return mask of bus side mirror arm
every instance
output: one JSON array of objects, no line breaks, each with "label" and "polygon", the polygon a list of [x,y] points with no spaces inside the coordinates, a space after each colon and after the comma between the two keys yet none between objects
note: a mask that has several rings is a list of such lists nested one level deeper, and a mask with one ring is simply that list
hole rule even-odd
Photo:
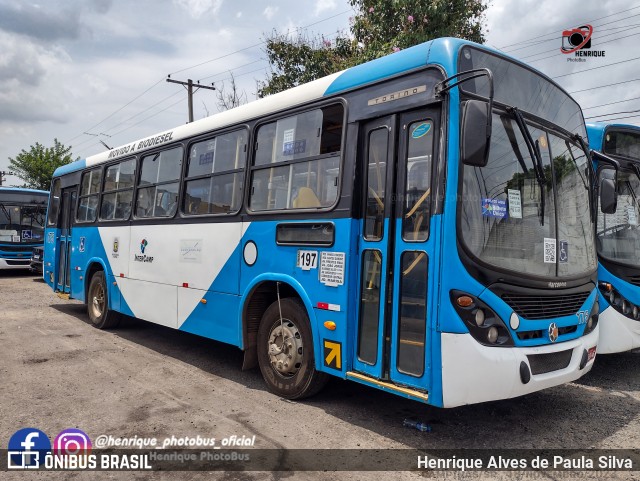
[{"label": "bus side mirror arm", "polygon": [[600,206],[601,212],[605,214],[614,214],[617,209],[617,177],[620,166],[618,161],[595,150],[591,150],[591,155],[593,160],[611,165],[615,171],[614,177],[613,179],[603,178],[598,185]]},{"label": "bus side mirror arm", "polygon": [[[461,146],[460,153],[462,162],[466,165],[481,167],[487,166],[491,136],[494,89],[493,75],[490,69],[481,68],[460,72],[436,84],[434,90],[436,97],[442,97],[444,93],[457,86],[472,79],[486,76],[489,84],[489,96],[485,97],[475,94],[471,94],[482,99],[465,100],[462,104],[461,115],[460,142]],[[451,84],[453,79],[459,79]]]}]

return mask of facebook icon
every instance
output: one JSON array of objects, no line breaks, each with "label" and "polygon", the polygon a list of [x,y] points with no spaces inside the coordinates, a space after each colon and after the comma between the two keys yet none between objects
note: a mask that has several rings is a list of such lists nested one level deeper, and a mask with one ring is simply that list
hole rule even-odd
[{"label": "facebook icon", "polygon": [[23,428],[14,433],[10,439],[8,445],[8,469],[38,469],[43,462],[47,452],[51,450],[51,446],[50,441],[46,434],[39,430],[34,428]]}]

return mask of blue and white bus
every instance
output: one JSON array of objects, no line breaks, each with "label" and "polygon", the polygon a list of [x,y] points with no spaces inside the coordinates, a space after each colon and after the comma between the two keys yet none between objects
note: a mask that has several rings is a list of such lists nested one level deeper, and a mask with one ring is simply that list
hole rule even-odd
[{"label": "blue and white bus", "polygon": [[45,191],[29,189],[0,187],[0,270],[7,269],[28,269],[30,265],[32,252],[35,247],[43,247],[45,221],[48,197],[49,193]]},{"label": "blue and white bus", "polygon": [[597,263],[584,124],[581,108],[568,94],[541,73],[486,47],[458,39],[437,39],[193,123],[135,141],[56,170],[47,227],[45,279],[59,294],[87,302],[90,321],[98,328],[115,327],[121,313],[238,346],[244,351],[244,367],[259,366],[270,391],[295,400],[316,393],[331,374],[441,407],[514,397],[577,379],[591,369],[598,340]]},{"label": "blue and white bus", "polygon": [[[593,123],[587,125],[590,146],[593,150],[600,183],[604,179],[615,179],[617,202],[615,211],[605,215],[599,208],[597,221],[596,240],[599,261],[598,274],[601,310],[600,319],[600,339],[597,353],[616,353],[640,348],[640,146],[640,127],[622,124]],[[611,163],[612,158],[616,164]]]}]

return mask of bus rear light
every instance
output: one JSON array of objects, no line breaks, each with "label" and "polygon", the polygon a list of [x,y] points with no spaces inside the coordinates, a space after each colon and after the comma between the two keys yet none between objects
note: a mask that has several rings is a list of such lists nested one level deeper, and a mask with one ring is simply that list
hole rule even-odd
[{"label": "bus rear light", "polygon": [[189,286],[189,284],[185,282],[186,283],[182,283],[182,287],[184,288],[188,288]]}]

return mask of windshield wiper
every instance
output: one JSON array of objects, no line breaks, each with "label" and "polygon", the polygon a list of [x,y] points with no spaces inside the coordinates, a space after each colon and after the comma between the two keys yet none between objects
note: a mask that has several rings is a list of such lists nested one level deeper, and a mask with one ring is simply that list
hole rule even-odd
[{"label": "windshield wiper", "polygon": [[521,113],[516,107],[507,107],[507,112],[512,114],[523,136],[533,163],[533,169],[540,188],[540,212],[541,225],[544,225],[545,207],[545,195],[544,188],[546,184],[546,179],[543,168],[543,164],[538,143],[534,141]]},{"label": "windshield wiper", "polygon": [[8,220],[8,224],[6,225],[11,226],[12,224],[11,217],[9,213],[4,204],[0,204],[0,210],[2,210],[2,211],[7,218]]}]

